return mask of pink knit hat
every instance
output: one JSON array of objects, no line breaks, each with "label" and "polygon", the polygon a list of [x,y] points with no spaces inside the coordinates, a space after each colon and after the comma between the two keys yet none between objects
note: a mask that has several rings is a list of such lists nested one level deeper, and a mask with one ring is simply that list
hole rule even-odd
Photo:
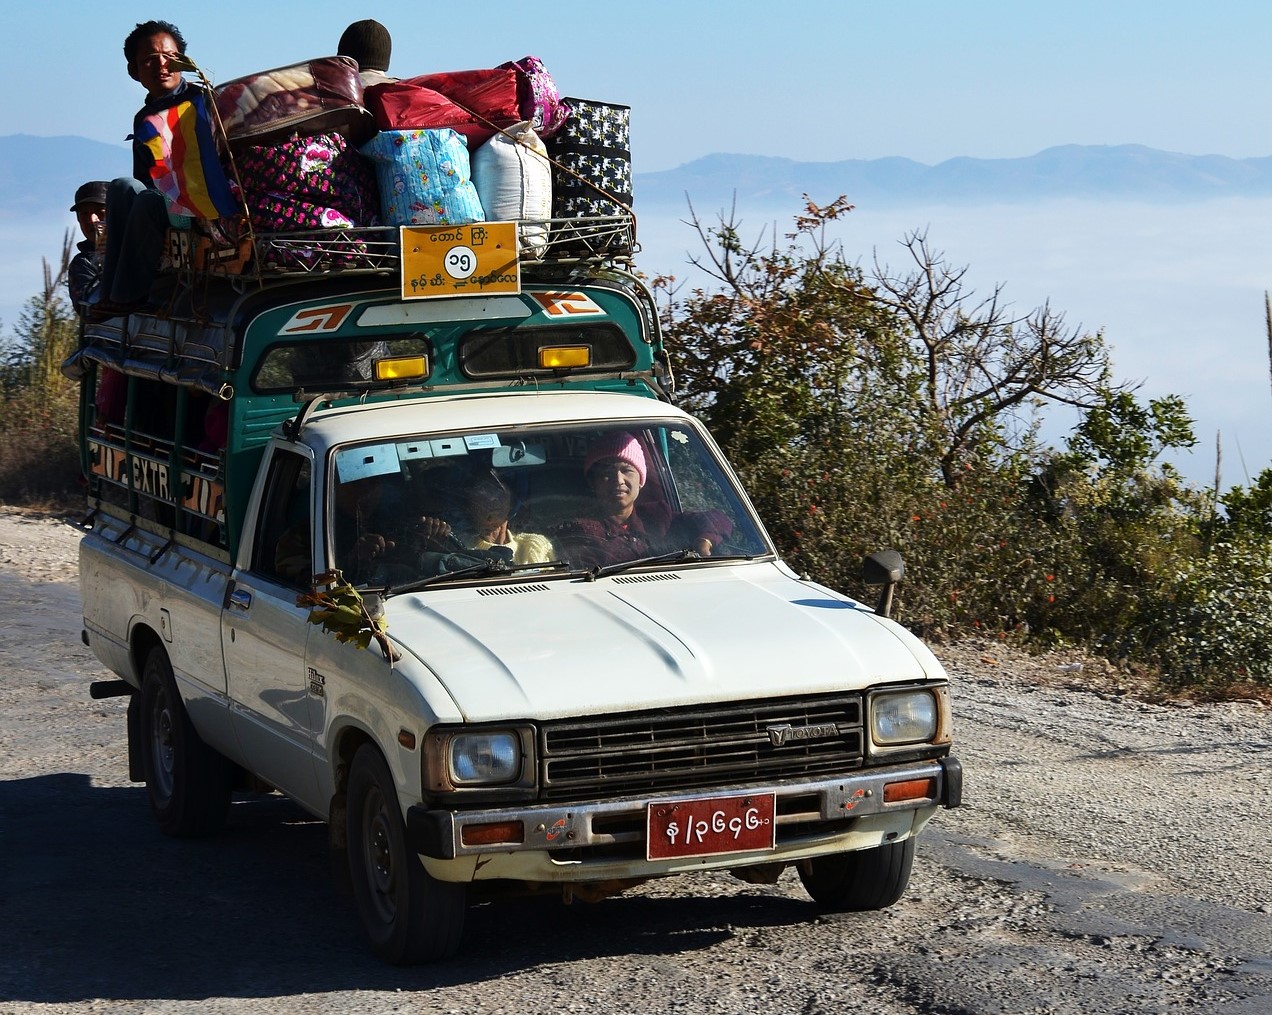
[{"label": "pink knit hat", "polygon": [[620,459],[632,465],[637,470],[642,488],[646,483],[646,459],[638,441],[634,436],[626,432],[617,432],[598,439],[590,448],[585,458],[583,471],[586,476],[598,462],[609,459]]}]

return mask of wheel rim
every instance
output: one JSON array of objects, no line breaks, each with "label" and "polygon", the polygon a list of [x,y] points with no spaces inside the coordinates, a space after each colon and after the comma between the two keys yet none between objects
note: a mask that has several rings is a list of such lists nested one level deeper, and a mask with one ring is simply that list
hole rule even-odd
[{"label": "wheel rim", "polygon": [[152,712],[152,739],[151,748],[153,764],[154,788],[159,796],[166,801],[173,794],[175,757],[172,713],[166,692],[161,690],[155,697]]},{"label": "wheel rim", "polygon": [[363,865],[371,903],[378,917],[385,923],[392,923],[397,913],[396,889],[397,883],[395,859],[389,825],[389,819],[384,798],[378,791],[370,791],[367,796],[363,811]]}]

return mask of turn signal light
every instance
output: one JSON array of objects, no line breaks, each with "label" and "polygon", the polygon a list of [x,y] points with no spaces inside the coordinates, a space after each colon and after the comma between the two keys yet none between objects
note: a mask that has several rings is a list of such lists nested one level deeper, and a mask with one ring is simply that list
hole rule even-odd
[{"label": "turn signal light", "polygon": [[524,827],[522,821],[508,821],[483,824],[467,825],[462,828],[461,839],[463,845],[468,846],[520,844],[524,842]]},{"label": "turn signal light", "polygon": [[924,799],[935,798],[936,794],[936,778],[930,777],[886,784],[884,788],[884,804]]}]

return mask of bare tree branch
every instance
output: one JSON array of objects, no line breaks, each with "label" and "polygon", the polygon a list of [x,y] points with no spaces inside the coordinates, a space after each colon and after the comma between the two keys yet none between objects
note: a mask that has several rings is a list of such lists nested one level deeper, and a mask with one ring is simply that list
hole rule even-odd
[{"label": "bare tree branch", "polygon": [[1031,400],[1052,401],[1082,407],[1096,405],[1109,383],[1109,362],[1101,336],[1066,327],[1063,314],[1053,312],[1048,303],[1024,316],[1012,316],[1003,301],[1001,286],[996,286],[987,297],[979,298],[964,284],[967,269],[948,266],[940,253],[931,251],[924,232],[913,232],[902,241],[914,266],[907,272],[896,274],[875,260],[874,299],[904,325],[923,362],[925,407],[944,445],[938,452],[947,483],[957,483],[957,466],[983,428]]}]

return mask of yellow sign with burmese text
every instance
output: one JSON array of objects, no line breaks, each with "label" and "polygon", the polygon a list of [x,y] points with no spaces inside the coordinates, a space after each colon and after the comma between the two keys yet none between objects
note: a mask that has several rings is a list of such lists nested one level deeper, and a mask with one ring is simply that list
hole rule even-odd
[{"label": "yellow sign with burmese text", "polygon": [[516,222],[483,222],[459,225],[401,226],[400,234],[402,298],[413,299],[498,294],[517,294],[521,291]]}]

